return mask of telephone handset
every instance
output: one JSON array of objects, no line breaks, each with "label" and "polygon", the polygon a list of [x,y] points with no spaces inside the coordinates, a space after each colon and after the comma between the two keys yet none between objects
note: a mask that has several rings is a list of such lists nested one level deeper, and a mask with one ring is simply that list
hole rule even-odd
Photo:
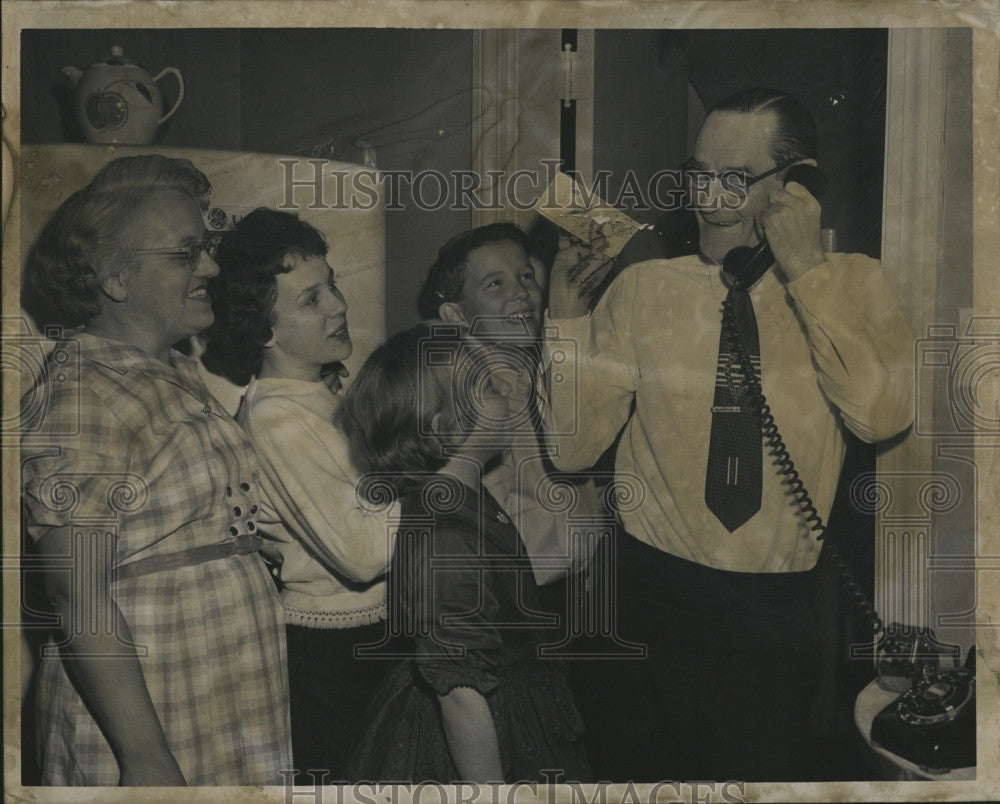
[{"label": "telephone handset", "polygon": [[[887,630],[835,544],[825,540],[826,528],[790,456],[762,390],[759,374],[742,341],[730,295],[723,302],[723,327],[729,350],[744,381],[744,398],[759,417],[763,441],[809,528],[824,545],[821,554],[834,564],[842,587],[857,612],[866,620],[878,642],[876,653],[880,687],[907,691],[880,713],[873,724],[872,738],[893,753],[936,772],[975,765],[975,675],[969,668],[941,672],[940,659],[950,655],[957,659],[959,647],[939,644],[930,630],[891,624]],[[770,267],[774,260],[765,241],[754,249],[739,247],[725,256],[724,269],[736,278],[737,285],[749,289]],[[822,191],[825,179],[815,166],[798,165],[790,168],[785,180],[801,182],[815,196]],[[816,175],[823,185],[809,184]],[[973,660],[974,649],[970,649],[969,660]]]},{"label": "telephone handset", "polygon": [[[738,284],[745,288],[751,287],[764,275],[774,262],[774,258],[767,240],[763,239],[756,247],[738,246],[730,250],[724,257],[723,267],[726,272],[735,278]],[[826,177],[817,167],[809,164],[797,164],[789,167],[785,175],[784,183],[795,182],[801,184],[816,198],[822,197],[827,185]]]}]

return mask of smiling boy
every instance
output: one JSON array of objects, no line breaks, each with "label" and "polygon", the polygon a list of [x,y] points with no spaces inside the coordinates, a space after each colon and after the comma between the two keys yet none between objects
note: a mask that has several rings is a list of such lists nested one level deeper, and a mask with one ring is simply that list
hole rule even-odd
[{"label": "smiling boy", "polygon": [[[556,512],[548,501],[558,499],[559,491],[552,492],[552,469],[536,429],[533,385],[539,358],[543,297],[538,275],[528,252],[525,232],[512,223],[502,222],[471,229],[452,238],[440,250],[424,284],[417,305],[422,316],[458,325],[462,334],[490,341],[506,354],[498,359],[501,364],[513,367],[504,378],[511,384],[511,410],[526,412],[525,423],[534,438],[520,439],[504,452],[501,462],[488,467],[483,483],[513,519],[532,558],[536,579],[544,588],[543,597],[560,610],[565,606],[564,582],[569,571],[582,568],[570,565],[567,523],[568,516],[598,516],[600,507],[593,482],[574,479],[578,502],[568,511]],[[562,474],[560,482],[570,479]]]}]

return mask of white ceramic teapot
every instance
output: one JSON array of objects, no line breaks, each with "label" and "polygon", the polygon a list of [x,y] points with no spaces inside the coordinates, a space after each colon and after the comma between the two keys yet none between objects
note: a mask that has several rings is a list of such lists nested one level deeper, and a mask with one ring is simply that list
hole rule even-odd
[{"label": "white ceramic teapot", "polygon": [[[158,127],[176,112],[184,97],[184,82],[181,74],[176,68],[167,67],[154,77],[146,70],[124,55],[123,47],[115,45],[111,50],[111,57],[91,65],[86,71],[68,65],[62,71],[74,85],[73,100],[74,115],[88,143],[146,145],[152,143]],[[175,76],[179,89],[176,102],[167,113],[163,115],[163,97],[157,83],[167,73]]]}]

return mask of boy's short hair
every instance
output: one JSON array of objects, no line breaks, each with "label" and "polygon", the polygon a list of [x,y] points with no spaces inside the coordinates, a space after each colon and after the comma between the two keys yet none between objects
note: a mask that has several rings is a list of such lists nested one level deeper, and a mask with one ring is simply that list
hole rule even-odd
[{"label": "boy's short hair", "polygon": [[528,254],[527,234],[512,222],[498,222],[468,230],[451,238],[439,250],[437,260],[430,268],[418,298],[418,312],[424,320],[438,319],[440,304],[447,302],[457,302],[462,299],[468,264],[469,254],[475,249],[488,244],[505,240],[514,241]]}]

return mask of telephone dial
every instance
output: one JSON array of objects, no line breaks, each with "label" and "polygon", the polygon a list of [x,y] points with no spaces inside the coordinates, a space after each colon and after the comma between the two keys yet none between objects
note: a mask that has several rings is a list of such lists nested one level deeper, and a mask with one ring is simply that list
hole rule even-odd
[{"label": "telephone dial", "polygon": [[941,672],[914,673],[910,687],[875,716],[872,726],[872,740],[898,756],[905,758],[932,774],[975,765],[976,730],[974,650],[970,650],[964,667]]},{"label": "telephone dial", "polygon": [[[893,623],[886,629],[867,596],[852,575],[835,543],[824,541],[821,556],[834,563],[843,591],[879,640],[875,650],[879,686],[903,693],[876,716],[872,728],[872,740],[892,753],[936,773],[975,765],[975,690],[974,649],[970,649],[966,667],[954,669],[959,657],[959,646],[939,644],[930,628],[916,628]],[[826,529],[787,450],[761,388],[759,376],[742,342],[732,303],[728,297],[723,303],[723,326],[730,349],[746,382],[745,397],[760,418],[762,438],[811,531],[823,541]],[[734,278],[737,288],[750,289],[775,262],[766,239],[755,247],[735,247],[723,258],[723,269]],[[798,181],[817,199],[825,189],[827,181],[819,169],[811,165],[794,165],[787,170],[784,182]]]}]

